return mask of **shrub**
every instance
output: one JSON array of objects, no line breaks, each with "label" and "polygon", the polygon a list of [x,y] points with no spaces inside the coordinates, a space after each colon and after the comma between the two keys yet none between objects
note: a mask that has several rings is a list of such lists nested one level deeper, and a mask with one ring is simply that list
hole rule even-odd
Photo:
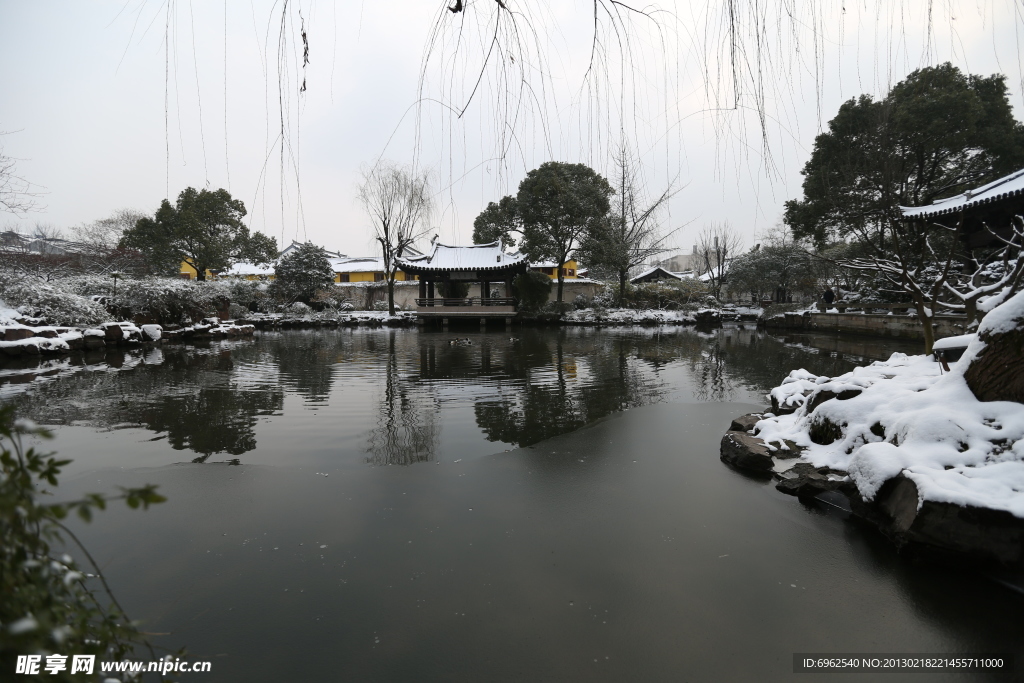
[{"label": "shrub", "polygon": [[52,325],[83,326],[93,326],[113,318],[99,302],[74,290],[67,282],[55,282],[47,283],[35,278],[21,276],[8,272],[0,273],[0,298],[20,313],[29,317],[39,318]]},{"label": "shrub", "polygon": [[165,324],[186,324],[213,315],[219,309],[225,308],[230,299],[230,286],[219,282],[184,280],[179,278],[157,277],[136,279],[127,279],[119,283],[116,298],[113,302],[121,316],[128,318],[140,315],[150,316]]},{"label": "shrub", "polygon": [[583,294],[578,294],[573,301],[573,306],[576,310],[580,310],[588,308],[591,306],[591,299]]},{"label": "shrub", "polygon": [[342,311],[346,310],[350,311],[354,308],[342,289],[332,284],[331,286],[317,291],[310,303],[321,310],[325,309],[330,310]]},{"label": "shrub", "polygon": [[512,284],[521,309],[528,312],[537,312],[548,302],[552,288],[552,280],[547,275],[534,271],[528,271],[517,276]]},{"label": "shrub", "polygon": [[[615,305],[615,300],[616,296],[614,291],[611,287],[607,287],[592,298],[591,305],[596,309],[600,309],[612,307]],[[632,285],[627,284],[627,289]]]},{"label": "shrub", "polygon": [[296,301],[283,307],[282,310],[285,314],[301,317],[309,315],[312,310],[308,305],[300,301]]},{"label": "shrub", "polygon": [[[23,446],[22,437],[49,438],[49,432],[14,418],[13,406],[0,407],[0,596],[0,666],[9,673],[14,670],[16,653],[71,653],[97,656],[99,660],[120,660],[141,645],[153,652],[131,620],[121,612],[112,594],[102,595],[98,567],[80,568],[67,554],[60,556],[51,545],[73,545],[62,519],[73,513],[88,523],[96,510],[102,510],[111,500],[122,499],[133,509],[164,501],[151,486],[123,490],[116,498],[94,493],[64,504],[46,498],[47,489],[56,488],[61,470],[68,462]],[[54,680],[79,680],[78,676],[60,674]]]},{"label": "shrub", "polygon": [[227,282],[228,295],[233,303],[237,304],[249,310],[264,310],[268,307],[267,283],[259,281],[249,281],[242,279]]},{"label": "shrub", "polygon": [[223,309],[231,298],[231,286],[220,282],[185,280],[173,277],[122,278],[118,280],[115,297],[111,278],[105,276],[88,275],[71,278],[65,281],[65,285],[79,295],[90,297],[101,297],[119,317],[149,316],[164,324],[186,324],[214,314],[216,310]]},{"label": "shrub", "polygon": [[691,277],[678,280],[658,281],[627,287],[625,305],[639,309],[664,309],[673,310],[700,305],[707,305],[709,294],[709,287],[704,283]]}]

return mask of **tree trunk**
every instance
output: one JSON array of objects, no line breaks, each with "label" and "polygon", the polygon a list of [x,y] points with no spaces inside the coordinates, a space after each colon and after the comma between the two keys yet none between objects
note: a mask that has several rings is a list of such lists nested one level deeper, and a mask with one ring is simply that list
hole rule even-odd
[{"label": "tree trunk", "polygon": [[629,271],[621,270],[619,272],[619,292],[618,303],[620,307],[624,305],[624,301],[626,285],[626,277]]},{"label": "tree trunk", "polygon": [[387,285],[388,295],[389,315],[394,317],[395,313],[394,294],[395,273],[391,273],[388,278]]},{"label": "tree trunk", "polygon": [[560,308],[563,301],[563,289],[564,275],[563,268],[559,267],[558,272],[557,302]]},{"label": "tree trunk", "polygon": [[196,269],[197,275],[196,277],[197,281],[206,281],[206,268],[198,265],[192,265]]},{"label": "tree trunk", "polygon": [[1024,372],[1020,372],[1024,364],[1024,320],[1017,320],[1017,327],[1010,331],[992,335],[984,334],[980,337],[987,345],[966,369],[964,376],[969,388],[980,401],[1013,401],[1024,404]]},{"label": "tree trunk", "polygon": [[964,311],[968,328],[980,321],[978,320],[977,299],[973,298],[968,298],[964,300]]},{"label": "tree trunk", "polygon": [[928,310],[927,302],[915,295],[915,307],[918,313],[918,318],[921,323],[923,332],[925,348],[924,353],[931,354],[935,340],[934,321],[934,309]]}]

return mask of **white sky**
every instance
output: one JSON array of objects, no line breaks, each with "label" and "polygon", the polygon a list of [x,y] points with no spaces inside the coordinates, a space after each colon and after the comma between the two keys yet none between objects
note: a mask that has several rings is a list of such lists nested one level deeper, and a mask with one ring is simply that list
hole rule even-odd
[{"label": "white sky", "polygon": [[[248,207],[250,225],[284,242],[305,238],[355,256],[372,252],[368,222],[355,199],[360,167],[384,157],[435,169],[439,210],[433,221],[445,242],[470,242],[473,219],[487,203],[513,191],[526,171],[551,158],[589,163],[602,173],[609,169],[607,129],[617,129],[615,87],[591,100],[580,95],[590,54],[591,6],[583,0],[519,1],[533,17],[547,60],[545,108],[527,109],[507,137],[511,152],[503,164],[492,159],[504,128],[494,70],[489,71],[463,119],[433,102],[414,108],[424,52],[437,16],[444,15],[440,45],[428,65],[425,95],[458,107],[476,83],[476,69],[490,28],[471,25],[491,6],[480,0],[461,16],[442,11],[442,3],[417,0],[329,3],[293,0],[286,71],[287,138],[294,144],[282,188],[276,138],[279,126],[276,45],[280,6],[268,0],[213,2],[171,0],[172,20],[165,45],[166,5],[153,0],[0,2],[0,128],[4,153],[18,159],[18,173],[43,188],[45,209],[22,218],[0,214],[0,224],[29,228],[38,221],[65,228],[130,207],[153,213],[168,192],[173,199],[185,186],[227,188]],[[794,2],[801,51],[793,52],[789,26],[768,21],[767,49],[773,56],[763,78],[773,172],[761,160],[762,143],[752,100],[754,79],[741,76],[744,110],[710,113],[709,91],[731,103],[731,73],[716,70],[728,37],[716,29],[719,1],[665,3],[677,13],[666,21],[667,49],[640,22],[634,35],[637,86],[625,88],[626,128],[631,144],[640,151],[653,190],[677,175],[683,188],[673,201],[665,226],[679,229],[672,241],[687,248],[707,223],[727,221],[750,243],[780,217],[783,201],[800,196],[800,170],[819,131],[844,100],[864,92],[878,96],[916,67],[948,60],[975,74],[1006,73],[1018,113],[1021,105],[1020,25],[1011,0],[947,1],[932,9],[933,41],[926,50],[927,4],[922,0],[863,0]],[[295,60],[299,9],[311,42],[306,92],[299,96]],[[470,50],[454,54],[451,39],[463,18],[471,23],[461,36]],[[756,61],[748,40],[742,62]],[[809,30],[814,25],[822,33],[816,47]],[[617,82],[619,74],[610,66],[607,80]],[[165,130],[165,72],[169,105]]]}]

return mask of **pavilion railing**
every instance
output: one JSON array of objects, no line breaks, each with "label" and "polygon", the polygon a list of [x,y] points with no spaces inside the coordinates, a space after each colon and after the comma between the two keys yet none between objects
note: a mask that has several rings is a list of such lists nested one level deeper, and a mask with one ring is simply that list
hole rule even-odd
[{"label": "pavilion railing", "polygon": [[469,298],[419,298],[415,299],[417,306],[424,307],[458,307],[481,306],[515,306],[515,299],[511,298],[487,298],[471,297]]}]

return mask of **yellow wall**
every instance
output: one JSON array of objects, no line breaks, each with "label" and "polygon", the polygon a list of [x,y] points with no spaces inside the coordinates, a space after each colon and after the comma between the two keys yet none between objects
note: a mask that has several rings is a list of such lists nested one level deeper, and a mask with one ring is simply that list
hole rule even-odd
[{"label": "yellow wall", "polygon": [[[354,272],[346,273],[349,275],[347,282],[373,282],[376,280],[375,275],[379,275],[382,281],[387,281],[382,271],[375,272]],[[416,280],[416,277],[408,275],[403,271],[399,270],[396,274],[396,281]],[[335,282],[339,283],[343,282],[342,277],[343,272],[336,272],[335,277]]]},{"label": "yellow wall", "polygon": [[[193,280],[196,279],[197,272],[195,268],[183,261],[180,266],[179,273],[181,277]],[[243,276],[243,280],[252,281],[257,281],[265,279],[269,280],[273,280],[275,276],[271,274],[267,276],[252,274]],[[207,280],[215,280],[219,279],[218,275],[207,269],[206,274]]]},{"label": "yellow wall", "polygon": [[[562,269],[564,272],[564,279],[574,279],[578,278],[578,263],[573,259],[564,262]],[[552,279],[557,279],[558,275],[554,268],[549,268],[550,272],[544,272]],[[545,271],[538,267],[531,267],[531,270],[539,272],[543,272]]]},{"label": "yellow wall", "polygon": [[[196,269],[186,262],[182,261],[179,271],[181,277],[189,279],[196,279],[198,273]],[[208,268],[206,271],[206,276],[207,280],[212,280],[217,278]]]}]

